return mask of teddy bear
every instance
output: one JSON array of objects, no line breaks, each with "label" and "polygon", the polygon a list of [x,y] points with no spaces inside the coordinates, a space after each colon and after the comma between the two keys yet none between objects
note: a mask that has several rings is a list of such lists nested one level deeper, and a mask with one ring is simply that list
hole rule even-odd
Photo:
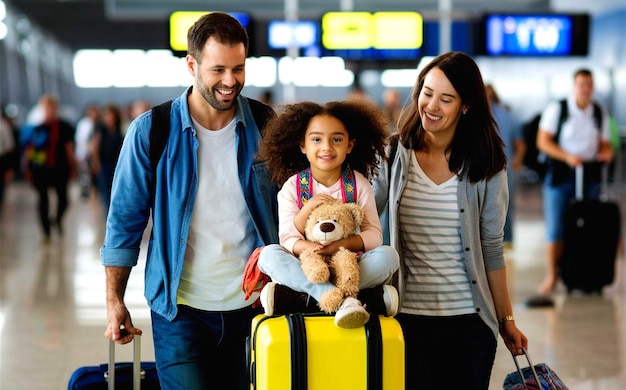
[{"label": "teddy bear", "polygon": [[[308,279],[314,283],[323,283],[329,281],[336,286],[333,290],[326,292],[318,302],[320,309],[327,313],[334,312],[346,297],[355,297],[359,291],[359,266],[357,253],[341,247],[333,256],[320,255],[313,249],[304,250],[299,257],[303,271]],[[363,219],[363,210],[355,203],[345,203],[337,200],[325,202],[314,208],[307,220],[305,227],[305,238],[310,241],[320,243],[322,246],[355,234]]]}]

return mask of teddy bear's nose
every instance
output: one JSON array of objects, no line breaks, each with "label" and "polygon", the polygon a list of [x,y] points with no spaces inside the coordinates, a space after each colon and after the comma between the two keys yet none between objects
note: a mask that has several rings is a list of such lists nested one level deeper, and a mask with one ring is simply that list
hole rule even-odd
[{"label": "teddy bear's nose", "polygon": [[335,230],[335,226],[334,224],[329,222],[325,222],[320,225],[320,230],[325,233],[331,232]]}]

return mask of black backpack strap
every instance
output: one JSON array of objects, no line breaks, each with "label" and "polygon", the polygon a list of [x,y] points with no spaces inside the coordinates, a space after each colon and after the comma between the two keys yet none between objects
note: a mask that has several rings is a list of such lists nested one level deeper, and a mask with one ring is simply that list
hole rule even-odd
[{"label": "black backpack strap", "polygon": [[[556,132],[554,136],[554,140],[558,143],[558,141],[563,123],[566,121],[569,114],[567,101],[568,100],[564,99],[560,101],[561,111],[559,116],[559,120]],[[602,133],[602,120],[603,115],[602,110],[599,104],[594,101],[593,104],[593,115],[595,123],[599,132]]]},{"label": "black backpack strap", "polygon": [[150,159],[153,175],[164,150],[164,149],[169,137],[170,125],[170,114],[172,101],[170,100],[153,107],[151,108],[152,115],[152,121],[150,133]]},{"label": "black backpack strap", "polygon": [[276,115],[276,114],[272,107],[255,99],[247,98],[256,124],[261,134],[266,124],[270,119]]},{"label": "black backpack strap", "polygon": [[553,138],[556,143],[558,143],[559,138],[561,131],[562,126],[565,121],[566,121],[569,114],[568,113],[568,104],[566,99],[562,99],[560,102],[560,109],[561,107],[557,128]]},{"label": "black backpack strap", "polygon": [[602,110],[599,104],[598,103],[594,101],[593,104],[593,114],[596,125],[600,133],[602,133],[602,123],[603,115]]}]

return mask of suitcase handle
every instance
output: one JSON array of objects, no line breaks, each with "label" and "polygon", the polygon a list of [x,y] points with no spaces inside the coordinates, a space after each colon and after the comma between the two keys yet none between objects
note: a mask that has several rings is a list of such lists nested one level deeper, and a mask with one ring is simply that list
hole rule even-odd
[{"label": "suitcase handle", "polygon": [[[530,369],[536,382],[540,389],[541,387],[542,389],[541,381],[540,381],[533,364],[527,351],[524,347],[522,347],[523,353],[526,358],[527,361]],[[517,356],[512,355],[513,359],[522,382],[525,386],[526,382],[525,379],[517,359]]]},{"label": "suitcase handle", "polygon": [[[580,164],[574,168],[575,172],[575,196],[576,200],[581,201],[584,199],[584,164]],[[608,164],[604,163],[601,167],[601,184],[600,193],[601,199],[608,199]]]},{"label": "suitcase handle", "polygon": [[[141,379],[145,377],[145,371],[141,369],[140,359],[141,351],[141,339],[140,335],[134,335],[133,340],[133,390],[140,390],[141,384]],[[108,383],[108,390],[115,390],[115,371],[116,373],[115,364],[115,341],[109,339],[109,359],[108,370],[105,374],[105,379]]]}]

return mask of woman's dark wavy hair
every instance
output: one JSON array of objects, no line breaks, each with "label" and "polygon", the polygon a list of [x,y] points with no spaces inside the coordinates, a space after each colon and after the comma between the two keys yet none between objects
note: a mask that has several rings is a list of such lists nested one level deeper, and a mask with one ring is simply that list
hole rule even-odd
[{"label": "woman's dark wavy hair", "polygon": [[447,149],[450,153],[449,166],[450,171],[459,174],[462,169],[467,171],[471,183],[490,178],[504,168],[506,164],[506,157],[503,150],[503,143],[492,115],[486,96],[483,80],[478,66],[470,56],[461,52],[448,52],[438,56],[422,69],[411,94],[411,102],[402,112],[398,129],[399,140],[405,147],[415,150],[420,150],[424,145],[425,134],[417,106],[417,101],[424,84],[424,80],[429,71],[435,68],[440,69],[446,76],[460,97],[463,105],[469,107],[466,114],[462,114],[458,123],[453,139]]},{"label": "woman's dark wavy hair", "polygon": [[220,12],[211,12],[200,17],[188,30],[187,35],[188,54],[194,57],[197,61],[201,61],[201,52],[208,39],[212,37],[219,43],[233,45],[243,43],[246,55],[248,54],[249,42],[249,38],[245,29],[238,20],[226,13]]},{"label": "woman's dark wavy hair", "polygon": [[301,150],[301,145],[304,141],[307,128],[311,119],[319,115],[327,115],[336,118],[343,123],[351,139],[356,141],[352,150],[347,156],[344,164],[359,172],[369,178],[377,173],[381,156],[385,158],[385,143],[387,136],[388,120],[383,111],[373,103],[363,99],[349,99],[351,100],[329,102],[323,105],[313,102],[302,102],[283,106],[278,116],[271,119],[263,131],[263,135],[258,154],[258,158],[267,162],[272,181],[281,186],[289,177],[310,166],[305,154]]}]

